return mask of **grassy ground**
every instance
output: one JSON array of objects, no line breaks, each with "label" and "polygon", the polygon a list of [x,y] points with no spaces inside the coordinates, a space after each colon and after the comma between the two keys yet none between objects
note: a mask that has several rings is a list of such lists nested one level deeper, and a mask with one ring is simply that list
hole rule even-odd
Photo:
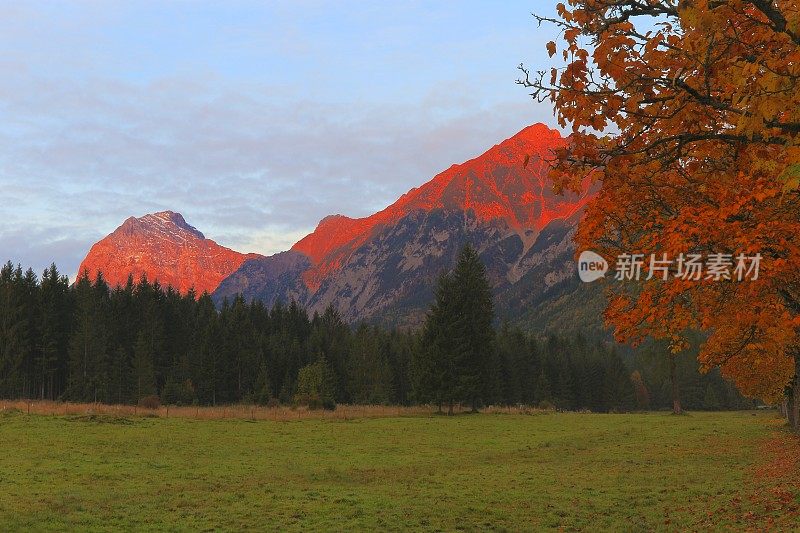
[{"label": "grassy ground", "polygon": [[207,420],[96,416],[48,416],[9,411],[0,415],[0,530],[64,530],[151,529],[194,530],[421,529],[600,530],[632,531],[776,527],[790,530],[797,518],[800,444],[777,427],[774,413],[694,413],[680,418],[664,414],[600,415],[595,414],[475,415],[285,421]]}]

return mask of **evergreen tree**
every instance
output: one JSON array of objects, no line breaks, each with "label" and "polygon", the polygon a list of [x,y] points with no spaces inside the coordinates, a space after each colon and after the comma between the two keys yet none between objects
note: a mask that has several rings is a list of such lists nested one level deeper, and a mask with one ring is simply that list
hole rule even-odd
[{"label": "evergreen tree", "polygon": [[113,353],[109,370],[109,397],[111,402],[120,404],[131,403],[138,397],[138,390],[133,390],[132,384],[138,381],[138,377],[134,370],[132,357],[125,347],[119,345]]},{"label": "evergreen tree", "polygon": [[538,406],[543,407],[548,404],[552,404],[553,399],[550,382],[545,371],[543,369],[540,373],[535,386],[535,401]]},{"label": "evergreen tree", "polygon": [[456,347],[450,331],[452,316],[454,315],[453,306],[454,285],[451,274],[442,274],[439,278],[435,294],[435,301],[427,315],[422,334],[420,345],[412,360],[412,371],[415,397],[419,403],[429,401],[438,405],[441,412],[442,403],[449,403],[449,412],[452,413],[452,405],[456,398],[456,384],[457,376]]},{"label": "evergreen tree", "polygon": [[197,393],[201,403],[216,406],[220,387],[220,369],[221,363],[219,355],[220,320],[210,296],[206,294],[199,299],[196,311],[196,325],[195,350],[198,364],[194,374],[197,385]]},{"label": "evergreen tree", "polygon": [[436,300],[427,317],[423,332],[424,353],[418,361],[416,373],[423,396],[448,404],[448,413],[452,414],[454,402],[467,402],[476,410],[481,401],[492,398],[495,372],[495,336],[493,326],[493,308],[491,291],[484,266],[473,248],[468,245],[462,249],[453,272],[441,276],[436,291]]},{"label": "evergreen tree", "polygon": [[482,401],[490,401],[494,394],[493,386],[496,378],[496,357],[495,332],[493,327],[494,313],[491,287],[488,280],[485,267],[479,258],[475,249],[468,245],[461,250],[453,276],[456,292],[455,316],[451,318],[454,325],[452,333],[456,338],[460,371],[458,394],[463,401],[469,401],[474,411]]},{"label": "evergreen tree", "polygon": [[93,286],[85,272],[75,283],[75,311],[73,327],[69,350],[69,398],[80,401],[98,401],[106,399],[108,330],[107,313],[108,287],[99,274]]},{"label": "evergreen tree", "polygon": [[136,398],[138,402],[144,397],[152,395],[156,393],[155,376],[153,365],[153,347],[152,336],[147,334],[146,330],[141,330],[137,338],[134,353],[134,373],[136,385]]},{"label": "evergreen tree", "polygon": [[22,273],[20,267],[14,268],[9,260],[0,271],[0,394],[5,397],[20,397],[23,392],[23,384],[24,358],[27,333],[27,327],[24,296],[21,286]]},{"label": "evergreen tree", "polygon": [[335,388],[335,397],[337,401],[344,402],[351,401],[347,388],[347,374],[349,363],[349,350],[351,342],[349,327],[344,322],[334,307],[329,305],[322,315],[316,315],[311,323],[312,327],[308,341],[308,348],[311,353],[323,353],[334,376]]},{"label": "evergreen tree", "polygon": [[66,361],[66,354],[69,342],[69,317],[71,313],[69,298],[69,285],[68,278],[59,273],[54,263],[44,271],[41,282],[39,303],[40,309],[40,333],[37,359],[35,363],[35,380],[38,397],[42,399],[55,399],[61,387],[61,380],[59,374],[63,372],[63,367],[60,363]]},{"label": "evergreen tree", "polygon": [[347,372],[348,378],[348,395],[355,404],[389,404],[393,397],[392,382],[392,375],[387,353],[382,342],[382,333],[376,328],[361,324],[353,336],[352,346]]},{"label": "evergreen tree", "polygon": [[27,398],[35,397],[39,392],[36,386],[37,374],[36,364],[41,360],[40,350],[41,346],[41,316],[40,288],[37,276],[32,269],[28,268],[20,280],[20,287],[23,305],[23,320],[24,324],[22,340],[22,394]]},{"label": "evergreen tree", "polygon": [[[165,403],[267,402],[276,398],[285,403],[310,395],[321,402],[406,403],[466,404],[475,407],[483,403],[557,405],[563,409],[626,410],[636,406],[634,371],[650,386],[650,408],[670,406],[670,368],[662,354],[666,347],[654,342],[637,351],[619,353],[602,344],[591,345],[579,335],[569,339],[552,335],[544,340],[505,324],[495,333],[492,327],[492,303],[485,272],[473,249],[466,248],[453,271],[440,278],[432,306],[421,331],[389,331],[371,324],[350,328],[332,307],[310,319],[307,311],[295,302],[277,302],[269,311],[259,302],[245,302],[240,296],[216,309],[209,295],[183,294],[142,277],[110,290],[101,275],[91,281],[84,273],[72,287],[53,265],[40,277],[9,262],[0,269],[0,398],[30,397],[123,403],[133,403],[150,394],[158,394]],[[752,407],[717,370],[701,376],[692,350],[676,357],[676,374],[686,407],[699,409]]]},{"label": "evergreen tree", "polygon": [[392,375],[392,391],[394,392],[393,403],[407,405],[411,401],[413,392],[411,376],[411,368],[413,355],[416,351],[419,338],[417,334],[412,332],[402,333],[393,330],[385,340],[388,361]]},{"label": "evergreen tree", "polygon": [[605,357],[607,364],[604,373],[604,399],[608,410],[619,411],[627,411],[633,408],[635,401],[635,393],[633,385],[629,377],[628,371],[615,349],[611,349]]},{"label": "evergreen tree", "polygon": [[555,394],[557,406],[561,409],[568,410],[576,409],[576,401],[575,386],[573,378],[573,371],[570,365],[570,361],[566,357],[561,359],[559,369],[557,387]]}]

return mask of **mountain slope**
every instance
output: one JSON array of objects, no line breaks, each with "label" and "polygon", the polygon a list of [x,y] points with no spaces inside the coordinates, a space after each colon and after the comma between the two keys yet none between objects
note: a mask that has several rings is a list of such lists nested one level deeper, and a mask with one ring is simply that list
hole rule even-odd
[{"label": "mountain slope", "polygon": [[[528,127],[479,156],[460,165],[454,165],[420,187],[411,190],[385,209],[367,217],[354,219],[341,215],[332,215],[322,220],[314,232],[297,242],[291,249],[304,253],[312,261],[313,267],[304,275],[309,289],[316,290],[327,275],[341,266],[346,257],[371,237],[377,228],[394,224],[411,212],[441,209],[456,211],[472,210],[479,221],[486,222],[503,219],[510,228],[527,231],[529,236],[556,219],[568,218],[585,204],[586,195],[578,196],[573,195],[559,196],[554,194],[545,178],[546,161],[551,155],[553,149],[563,146],[566,141],[559,133],[542,124],[536,124]],[[523,168],[526,155],[530,158],[527,167]]]},{"label": "mountain slope", "polygon": [[[563,283],[574,279],[572,232],[590,195],[587,185],[581,194],[554,195],[546,178],[546,162],[553,150],[567,142],[557,132],[537,123],[468,162],[450,167],[423,185],[406,193],[390,206],[370,216],[357,219],[336,215],[324,218],[313,232],[292,246],[292,262],[275,256],[247,263],[222,283],[213,296],[218,301],[241,292],[247,299],[258,298],[268,303],[294,299],[316,311],[333,304],[348,321],[370,320],[400,325],[417,325],[430,302],[438,273],[453,266],[458,249],[467,242],[476,247],[487,267],[498,301],[522,307],[533,300],[519,296],[533,290],[542,302]],[[524,311],[520,308],[498,310],[504,315],[517,316]]]},{"label": "mountain slope", "polygon": [[237,270],[245,260],[261,257],[256,254],[243,254],[221,246],[187,223],[179,213],[165,211],[136,218],[130,217],[111,234],[94,244],[80,266],[79,274],[87,272],[92,279],[100,271],[111,286],[126,283],[128,276],[133,275],[136,280],[144,274],[151,281],[157,280],[163,285],[170,285],[184,293],[193,287],[197,293],[213,292],[222,280]]}]

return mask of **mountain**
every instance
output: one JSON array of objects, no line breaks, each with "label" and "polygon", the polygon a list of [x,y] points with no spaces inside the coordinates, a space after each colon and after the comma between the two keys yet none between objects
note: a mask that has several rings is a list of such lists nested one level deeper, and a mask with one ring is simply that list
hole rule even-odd
[{"label": "mountain", "polygon": [[163,285],[170,285],[184,293],[193,287],[198,294],[207,291],[211,293],[217,288],[221,281],[237,270],[246,260],[260,258],[259,254],[243,254],[222,246],[207,238],[198,230],[186,222],[181,214],[170,211],[163,211],[136,218],[130,217],[111,234],[94,244],[80,266],[79,273],[88,272],[91,279],[100,271],[110,285],[125,284],[130,274],[137,280],[144,274],[151,281],[157,280]]},{"label": "mountain", "polygon": [[530,315],[531,308],[547,304],[550,300],[577,290],[571,237],[590,194],[588,182],[580,194],[555,195],[546,179],[546,162],[553,150],[569,142],[557,132],[540,123],[526,128],[475,158],[459,165],[454,165],[375,214],[359,219],[336,214],[323,219],[314,231],[281,254],[247,260],[217,288],[213,296],[217,302],[240,293],[247,299],[259,299],[267,303],[295,300],[319,312],[331,304],[350,322],[365,320],[403,326],[421,323],[439,273],[453,267],[458,250],[469,241],[479,252],[493,284],[500,316],[513,319]]}]

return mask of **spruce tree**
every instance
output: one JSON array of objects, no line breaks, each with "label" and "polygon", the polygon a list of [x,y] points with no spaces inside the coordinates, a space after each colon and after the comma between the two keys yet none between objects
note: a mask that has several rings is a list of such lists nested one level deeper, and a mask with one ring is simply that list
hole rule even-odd
[{"label": "spruce tree", "polygon": [[457,350],[452,333],[454,296],[455,292],[452,275],[443,273],[439,278],[435,292],[435,301],[427,315],[423,330],[420,346],[412,361],[412,372],[416,399],[420,402],[432,402],[438,405],[441,412],[442,403],[447,403],[451,415],[453,404],[456,400],[456,387],[458,366],[456,358]]},{"label": "spruce tree", "polygon": [[347,371],[348,380],[347,384],[348,396],[354,404],[388,404],[393,398],[392,375],[387,352],[383,342],[383,333],[377,328],[368,326],[362,323],[353,335]]},{"label": "spruce tree", "polygon": [[136,384],[136,390],[137,402],[146,397],[156,393],[155,382],[155,376],[153,366],[153,346],[150,337],[145,330],[141,330],[137,338],[134,353],[134,373]]},{"label": "spruce tree", "polygon": [[476,251],[472,246],[466,245],[461,251],[453,276],[457,297],[456,301],[453,333],[458,344],[460,364],[461,368],[458,393],[462,400],[470,402],[474,411],[482,401],[489,402],[493,398],[496,375],[496,357],[495,332],[493,327],[494,313],[491,288],[487,276],[485,266],[480,260]]},{"label": "spruce tree", "polygon": [[[211,404],[222,402],[263,401],[278,397],[286,404],[309,383],[309,370],[303,372],[304,387],[297,387],[301,368],[311,367],[320,376],[329,399],[365,403],[422,403],[479,405],[490,402],[530,404],[552,402],[569,409],[589,408],[593,411],[626,410],[636,406],[631,372],[636,369],[650,388],[650,407],[667,407],[670,401],[669,365],[661,355],[665,347],[655,342],[627,357],[602,344],[591,344],[579,336],[571,340],[552,335],[545,341],[505,325],[496,336],[491,326],[491,296],[484,270],[474,250],[464,249],[453,272],[442,275],[422,331],[401,333],[363,324],[354,330],[331,308],[311,319],[302,305],[277,302],[269,312],[260,302],[245,302],[240,296],[216,309],[209,295],[183,294],[142,278],[111,290],[100,275],[93,281],[83,274],[72,287],[53,265],[40,278],[9,262],[0,269],[0,398],[34,397],[129,403],[156,392],[167,402]],[[677,374],[687,407],[743,408],[752,405],[715,371],[700,377],[694,352],[677,357]],[[317,365],[324,353],[325,365]]]},{"label": "spruce tree", "polygon": [[15,270],[10,260],[0,271],[0,395],[9,398],[18,397],[22,394],[23,384],[23,372],[25,341],[27,335],[24,297],[21,287],[21,270],[18,266]]},{"label": "spruce tree", "polygon": [[542,370],[537,379],[535,386],[535,401],[538,407],[552,407],[552,402],[553,400],[550,382],[544,370]]},{"label": "spruce tree", "polygon": [[493,307],[491,291],[484,266],[473,248],[468,245],[461,250],[455,269],[450,273],[441,276],[436,291],[436,299],[427,317],[423,332],[423,353],[416,363],[417,381],[428,398],[448,404],[448,413],[452,415],[454,402],[467,402],[476,410],[481,401],[489,401],[494,393],[493,387],[495,372],[495,333],[493,327]]},{"label": "spruce tree", "polygon": [[59,273],[54,263],[43,273],[39,295],[40,316],[39,343],[35,365],[35,381],[37,385],[36,395],[41,399],[55,399],[58,387],[59,360],[66,360],[66,355],[69,336],[69,283],[67,278]]},{"label": "spruce tree", "polygon": [[68,396],[72,399],[80,401],[96,401],[105,400],[107,381],[107,352],[109,336],[108,319],[108,288],[100,274],[93,285],[85,272],[77,281],[74,288],[75,296],[75,311],[73,331],[70,342],[69,353],[69,385]]}]

